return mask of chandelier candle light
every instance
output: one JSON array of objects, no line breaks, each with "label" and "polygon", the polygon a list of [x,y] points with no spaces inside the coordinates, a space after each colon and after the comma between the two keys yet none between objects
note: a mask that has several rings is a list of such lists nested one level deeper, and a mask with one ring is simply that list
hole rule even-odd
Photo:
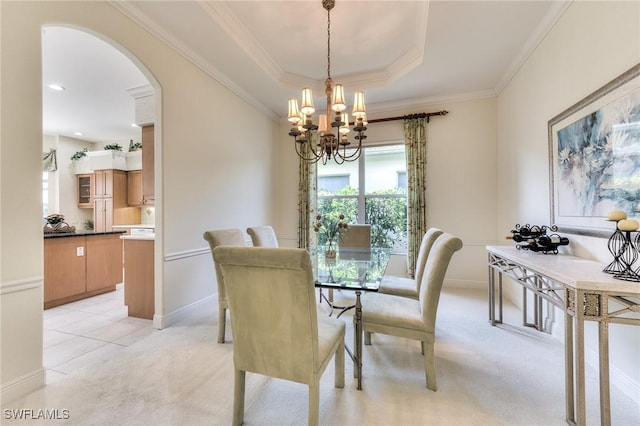
[{"label": "chandelier candle light", "polygon": [[[295,141],[296,152],[300,158],[313,163],[320,161],[325,165],[332,157],[339,165],[347,161],[355,161],[360,155],[362,142],[366,137],[366,112],[364,100],[364,92],[358,90],[355,94],[353,109],[355,138],[358,142],[354,151],[347,154],[347,148],[350,144],[347,134],[351,131],[349,121],[343,86],[332,82],[330,67],[330,12],[335,5],[335,0],[322,0],[323,8],[327,10],[327,77],[325,81],[326,107],[326,114],[320,114],[318,126],[313,123],[312,115],[315,111],[311,87],[302,88],[301,108],[299,108],[297,98],[290,98],[288,104],[288,121],[293,124],[289,134]],[[333,111],[335,115],[333,122],[329,122]],[[317,132],[317,142],[313,141]],[[335,129],[338,134],[333,134]]]}]

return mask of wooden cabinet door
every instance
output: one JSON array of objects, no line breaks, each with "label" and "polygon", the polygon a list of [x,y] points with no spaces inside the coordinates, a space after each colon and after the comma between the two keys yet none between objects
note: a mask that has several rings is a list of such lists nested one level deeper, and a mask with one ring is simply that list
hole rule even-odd
[{"label": "wooden cabinet door", "polygon": [[129,171],[127,174],[127,204],[130,206],[140,206],[143,204],[142,187],[142,173],[139,169],[135,171]]},{"label": "wooden cabinet door", "polygon": [[114,211],[113,213],[113,198],[96,198],[94,201],[94,230],[98,232],[112,231]]},{"label": "wooden cabinet door", "polygon": [[86,288],[87,292],[102,289],[114,287],[123,281],[123,252],[122,241],[119,234],[99,235],[86,238]]},{"label": "wooden cabinet door", "polygon": [[142,127],[142,143],[143,147],[142,156],[142,180],[143,202],[146,205],[154,205],[155,201],[154,180],[154,130],[154,125]]},{"label": "wooden cabinet door", "polygon": [[78,257],[78,247],[85,249],[85,237],[62,237],[58,238],[45,238],[44,243],[44,302],[46,307],[48,302],[84,293],[86,289],[85,262],[84,255]]},{"label": "wooden cabinet door", "polygon": [[93,174],[82,174],[77,176],[77,195],[78,193],[77,203],[79,208],[93,208]]},{"label": "wooden cabinet door", "polygon": [[113,197],[113,170],[99,170],[94,172],[94,197]]}]

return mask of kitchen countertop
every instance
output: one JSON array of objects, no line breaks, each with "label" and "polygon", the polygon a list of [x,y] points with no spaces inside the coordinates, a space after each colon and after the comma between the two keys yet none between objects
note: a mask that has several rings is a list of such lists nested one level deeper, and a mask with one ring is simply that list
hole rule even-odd
[{"label": "kitchen countertop", "polygon": [[79,237],[92,236],[114,234],[122,234],[127,232],[123,230],[107,231],[98,231],[100,232],[92,231],[88,231],[83,230],[70,233],[43,233],[44,238],[51,238],[74,237]]},{"label": "kitchen countertop", "polygon": [[152,224],[135,224],[131,225],[113,225],[112,228],[125,229],[133,229],[131,228],[140,229],[154,229],[156,225]]}]

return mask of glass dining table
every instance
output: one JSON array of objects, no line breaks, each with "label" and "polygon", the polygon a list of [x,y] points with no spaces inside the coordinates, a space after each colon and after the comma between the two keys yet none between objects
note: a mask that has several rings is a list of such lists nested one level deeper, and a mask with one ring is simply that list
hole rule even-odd
[{"label": "glass dining table", "polygon": [[[362,292],[377,292],[387,266],[393,249],[385,248],[357,249],[352,248],[347,249],[341,248],[335,257],[327,257],[321,248],[310,252],[313,265],[315,281],[315,286],[319,288],[320,302],[326,301],[330,308],[330,316],[335,310],[339,310],[338,317],[348,310],[354,309],[354,352],[346,344],[345,347],[354,363],[354,376],[357,380],[357,389],[362,390],[362,313],[361,296]],[[336,306],[323,294],[322,289],[349,291],[355,292],[355,304],[346,306]]]}]

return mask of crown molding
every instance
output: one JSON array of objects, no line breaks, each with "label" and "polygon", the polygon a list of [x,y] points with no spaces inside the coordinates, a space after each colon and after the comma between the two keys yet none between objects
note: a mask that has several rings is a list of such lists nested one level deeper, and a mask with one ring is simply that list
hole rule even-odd
[{"label": "crown molding", "polygon": [[548,12],[528,39],[523,48],[511,63],[502,77],[494,88],[496,94],[500,94],[530,57],[554,26],[574,0],[555,1]]},{"label": "crown molding", "polygon": [[109,0],[108,3],[169,47],[185,58],[239,97],[258,110],[274,120],[279,118],[274,112],[233,82],[221,72],[170,34],[150,20],[129,2],[115,1]]},{"label": "crown molding", "polygon": [[282,80],[284,73],[280,67],[267,52],[239,18],[223,2],[213,1],[205,1],[199,3],[206,12],[222,29],[228,36],[232,38],[245,53],[274,81],[279,82]]}]

